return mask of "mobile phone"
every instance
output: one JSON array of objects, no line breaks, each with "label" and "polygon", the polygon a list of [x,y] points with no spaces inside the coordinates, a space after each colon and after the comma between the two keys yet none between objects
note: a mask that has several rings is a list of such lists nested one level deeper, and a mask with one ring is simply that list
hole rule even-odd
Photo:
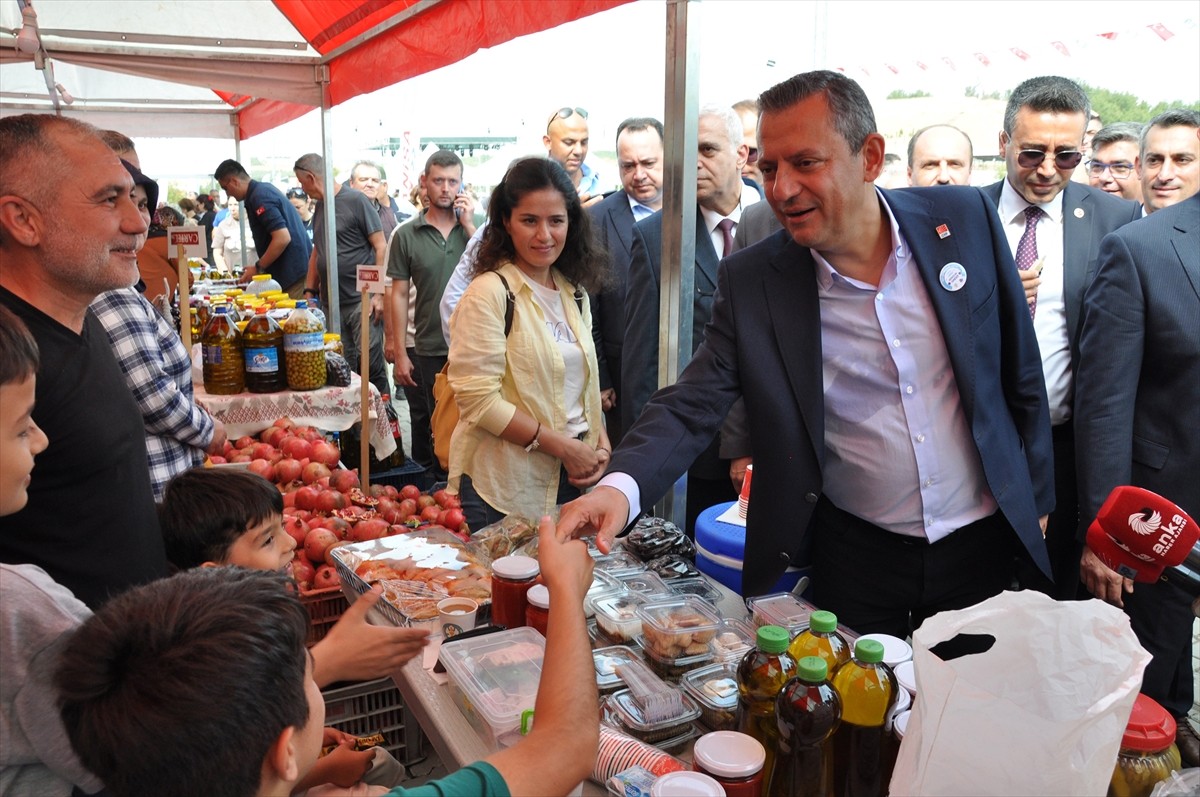
[{"label": "mobile phone", "polygon": [[[456,218],[457,220],[460,216],[461,212],[460,208],[456,206],[454,210]],[[458,196],[464,194],[465,192],[463,185],[460,182],[460,187],[458,192]]]}]

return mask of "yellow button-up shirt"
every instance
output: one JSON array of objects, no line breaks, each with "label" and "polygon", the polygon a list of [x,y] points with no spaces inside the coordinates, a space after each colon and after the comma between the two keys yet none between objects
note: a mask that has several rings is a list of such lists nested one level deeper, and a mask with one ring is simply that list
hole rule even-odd
[{"label": "yellow button-up shirt", "polygon": [[[457,492],[462,473],[469,474],[476,491],[491,506],[508,514],[522,514],[535,519],[550,512],[556,502],[561,462],[540,449],[527,453],[524,448],[499,437],[519,408],[548,428],[564,433],[567,425],[563,359],[521,270],[509,262],[498,269],[515,295],[512,329],[506,339],[504,332],[506,294],[500,279],[488,272],[473,279],[450,319],[451,337],[447,376],[459,406],[460,418],[451,439],[449,478],[450,492]],[[584,441],[595,448],[603,421],[589,301],[583,301],[582,312],[574,299],[575,287],[554,268],[550,271],[561,296],[566,320],[584,352],[586,376],[582,401],[588,428]]]}]

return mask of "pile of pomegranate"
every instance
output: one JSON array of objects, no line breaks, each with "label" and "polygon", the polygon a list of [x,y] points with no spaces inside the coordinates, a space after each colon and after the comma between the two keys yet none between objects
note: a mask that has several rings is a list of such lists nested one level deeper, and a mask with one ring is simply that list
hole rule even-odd
[{"label": "pile of pomegranate", "polygon": [[246,436],[226,445],[222,456],[211,456],[212,464],[247,462],[249,470],[276,484],[284,496],[284,530],[297,541],[292,573],[302,592],[340,586],[340,580],[333,564],[331,552],[337,545],[370,540],[420,529],[441,528],[468,542],[469,532],[458,496],[440,490],[428,495],[415,486],[372,485],[364,492],[357,471],[339,467],[340,451],[312,426],[299,426],[287,418],[279,419],[256,438]]}]

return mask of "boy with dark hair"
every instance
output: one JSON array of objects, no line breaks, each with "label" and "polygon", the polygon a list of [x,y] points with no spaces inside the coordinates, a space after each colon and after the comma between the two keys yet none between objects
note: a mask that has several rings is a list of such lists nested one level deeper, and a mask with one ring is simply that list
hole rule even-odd
[{"label": "boy with dark hair", "polygon": [[[89,792],[101,791],[102,783],[75,758],[55,711],[56,696],[49,680],[67,635],[91,614],[87,607],[37,565],[0,565],[0,715],[0,795],[70,795],[73,787]],[[27,489],[36,456],[48,446],[47,437],[32,419],[39,356],[37,344],[22,321],[6,307],[0,306],[0,516],[17,513],[28,501]]]},{"label": "boy with dark hair", "polygon": [[321,746],[324,705],[305,643],[310,619],[284,575],[233,567],[199,568],[131,590],[109,602],[100,613],[87,621],[66,645],[54,682],[61,693],[61,716],[75,750],[116,796],[166,795],[206,797],[289,794],[316,758]]}]

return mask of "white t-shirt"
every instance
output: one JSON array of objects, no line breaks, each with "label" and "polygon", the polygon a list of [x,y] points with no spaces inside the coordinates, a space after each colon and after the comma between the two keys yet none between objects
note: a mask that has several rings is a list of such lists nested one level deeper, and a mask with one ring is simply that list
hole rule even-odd
[{"label": "white t-shirt", "polygon": [[[582,400],[586,377],[585,357],[581,346],[567,322],[563,305],[564,300],[557,288],[546,287],[525,278],[533,291],[534,299],[542,310],[549,333],[557,344],[564,363],[564,398],[566,406],[567,426],[564,432],[569,436],[578,436],[588,431]],[[566,297],[567,301],[574,301],[573,297]]]}]

